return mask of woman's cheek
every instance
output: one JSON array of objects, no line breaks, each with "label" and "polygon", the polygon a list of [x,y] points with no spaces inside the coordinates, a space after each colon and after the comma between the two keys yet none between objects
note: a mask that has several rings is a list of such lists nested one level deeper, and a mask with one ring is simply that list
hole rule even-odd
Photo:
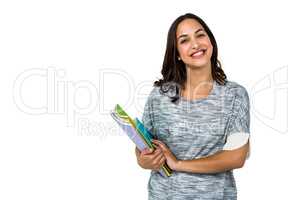
[{"label": "woman's cheek", "polygon": [[184,57],[188,58],[189,56],[189,52],[188,54],[189,50],[189,46],[187,45],[186,45],[182,47],[181,53],[183,56]]}]

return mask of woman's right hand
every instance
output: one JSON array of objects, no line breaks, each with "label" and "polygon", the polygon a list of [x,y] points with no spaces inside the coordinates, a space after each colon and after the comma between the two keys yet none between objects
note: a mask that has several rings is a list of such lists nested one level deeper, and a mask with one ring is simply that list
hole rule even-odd
[{"label": "woman's right hand", "polygon": [[141,152],[136,148],[135,150],[138,164],[143,168],[145,169],[158,170],[160,169],[165,162],[166,160],[162,151],[159,147],[154,150],[146,149]]}]

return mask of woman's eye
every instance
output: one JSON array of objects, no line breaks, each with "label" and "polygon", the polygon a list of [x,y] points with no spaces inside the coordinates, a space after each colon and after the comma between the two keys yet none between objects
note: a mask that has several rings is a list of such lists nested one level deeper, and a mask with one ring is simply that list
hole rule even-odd
[{"label": "woman's eye", "polygon": [[186,42],[188,40],[185,39],[183,40],[181,40],[180,44],[182,44]]},{"label": "woman's eye", "polygon": [[197,37],[202,37],[206,35],[204,34],[201,34],[197,35]]}]

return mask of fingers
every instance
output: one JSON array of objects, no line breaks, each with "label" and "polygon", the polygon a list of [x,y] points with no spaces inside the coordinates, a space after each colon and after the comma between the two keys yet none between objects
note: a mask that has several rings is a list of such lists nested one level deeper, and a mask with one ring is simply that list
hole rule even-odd
[{"label": "fingers", "polygon": [[145,149],[141,152],[142,155],[146,155],[151,154],[153,153],[153,149],[147,149],[149,148]]},{"label": "fingers", "polygon": [[159,144],[159,140],[152,139],[152,142],[157,145]]},{"label": "fingers", "polygon": [[159,147],[158,146],[155,150],[153,149],[145,149],[142,151],[138,151],[140,150],[136,149],[137,159],[140,166],[145,169],[159,170],[163,164],[164,164],[166,159],[161,148]]},{"label": "fingers", "polygon": [[165,144],[162,142],[158,140],[154,140],[153,138],[152,142],[157,145],[165,147]]},{"label": "fingers", "polygon": [[173,161],[174,163],[176,160],[176,158],[169,149],[167,145],[166,145],[162,142],[158,140],[152,140],[155,149],[153,149],[147,148],[142,151],[139,151],[136,147],[136,152],[138,160],[139,165],[143,168],[145,169],[160,170],[160,169],[165,162],[166,164],[166,159],[169,162]]},{"label": "fingers", "polygon": [[135,149],[136,156],[139,156],[141,153],[137,147]]},{"label": "fingers", "polygon": [[151,141],[164,151],[168,150],[167,149],[166,145],[160,141],[158,140],[153,140]]},{"label": "fingers", "polygon": [[158,160],[162,157],[164,157],[164,154],[163,154],[161,149],[160,148],[156,149],[152,154],[147,154],[143,155],[144,158],[149,160],[152,164],[156,164],[157,163],[157,159]]},{"label": "fingers", "polygon": [[166,158],[165,157],[161,157],[163,158],[159,161],[159,167],[160,169],[165,162],[166,162]]},{"label": "fingers", "polygon": [[158,170],[160,169],[162,165],[165,161],[166,160],[163,154],[161,154],[163,153],[159,154],[154,158],[152,163],[155,169]]},{"label": "fingers", "polygon": [[158,164],[162,157],[163,159],[164,157],[165,156],[161,153],[159,154],[158,154],[154,157],[153,158],[153,163],[154,165]]},{"label": "fingers", "polygon": [[158,155],[163,154],[161,149],[156,149],[154,150],[144,150],[140,153],[139,158],[144,160],[148,160],[150,162],[155,159]]}]

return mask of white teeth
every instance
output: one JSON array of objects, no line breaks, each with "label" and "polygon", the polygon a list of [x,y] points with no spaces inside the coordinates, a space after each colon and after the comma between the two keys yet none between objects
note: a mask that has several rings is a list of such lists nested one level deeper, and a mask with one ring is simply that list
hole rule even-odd
[{"label": "white teeth", "polygon": [[200,50],[202,51],[197,52],[191,55],[194,56],[199,56],[203,54],[204,54],[204,50]]}]

